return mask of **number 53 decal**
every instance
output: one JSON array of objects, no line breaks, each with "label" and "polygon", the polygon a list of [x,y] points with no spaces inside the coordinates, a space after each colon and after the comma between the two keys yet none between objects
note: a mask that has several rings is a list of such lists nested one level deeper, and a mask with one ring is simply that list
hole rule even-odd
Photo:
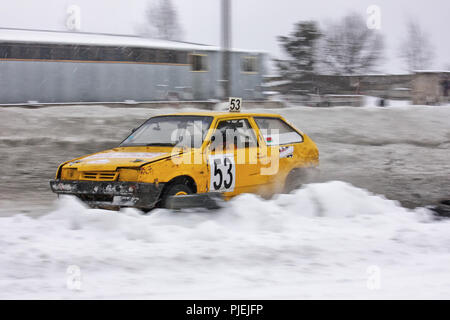
[{"label": "number 53 decal", "polygon": [[229,112],[240,112],[241,107],[242,103],[242,99],[240,98],[234,98],[230,97],[229,100]]},{"label": "number 53 decal", "polygon": [[235,163],[233,154],[219,154],[215,155],[211,155],[209,159],[211,173],[210,184],[210,191],[223,191],[230,192],[234,190],[235,184]]}]

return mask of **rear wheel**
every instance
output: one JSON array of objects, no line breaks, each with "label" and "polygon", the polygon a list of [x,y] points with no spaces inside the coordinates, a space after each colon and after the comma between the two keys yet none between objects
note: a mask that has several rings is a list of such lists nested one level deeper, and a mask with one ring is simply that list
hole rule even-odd
[{"label": "rear wheel", "polygon": [[295,190],[301,188],[305,184],[316,182],[318,175],[317,169],[313,168],[296,168],[291,171],[285,180],[284,193],[289,193]]},{"label": "rear wheel", "polygon": [[194,192],[187,184],[178,182],[168,186],[166,190],[163,193],[163,194],[161,198],[161,207],[165,208],[169,207],[167,206],[168,198],[172,196],[177,196],[193,194]]}]

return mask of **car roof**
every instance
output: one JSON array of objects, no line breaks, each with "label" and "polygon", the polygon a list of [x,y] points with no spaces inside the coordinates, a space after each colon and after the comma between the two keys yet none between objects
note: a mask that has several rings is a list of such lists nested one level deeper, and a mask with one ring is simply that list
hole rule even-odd
[{"label": "car roof", "polygon": [[281,116],[277,114],[269,113],[252,113],[230,112],[219,112],[209,111],[206,111],[202,112],[184,112],[180,113],[162,114],[157,116],[209,116],[213,117],[217,119],[233,117],[271,117],[280,118]]}]

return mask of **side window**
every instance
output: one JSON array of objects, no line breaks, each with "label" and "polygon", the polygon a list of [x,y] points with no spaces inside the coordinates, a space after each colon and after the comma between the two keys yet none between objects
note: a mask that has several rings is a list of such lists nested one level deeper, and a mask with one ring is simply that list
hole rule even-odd
[{"label": "side window", "polygon": [[253,129],[250,125],[247,119],[233,119],[231,120],[226,120],[220,121],[211,139],[212,140],[211,147],[212,151],[225,150],[230,148],[234,148],[238,149],[240,148],[257,147],[257,141],[255,133]]},{"label": "side window", "polygon": [[207,55],[203,54],[191,54],[190,57],[191,67],[191,71],[199,72],[203,71],[204,72],[208,71],[208,66]]},{"label": "side window", "polygon": [[279,145],[297,143],[303,142],[303,137],[290,126],[281,119],[275,118],[255,117],[254,119],[258,126],[262,134],[267,145]]}]

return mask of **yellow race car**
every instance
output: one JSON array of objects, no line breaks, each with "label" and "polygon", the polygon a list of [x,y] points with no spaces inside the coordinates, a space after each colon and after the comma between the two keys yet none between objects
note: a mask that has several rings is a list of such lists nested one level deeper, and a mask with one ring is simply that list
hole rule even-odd
[{"label": "yellow race car", "polygon": [[51,190],[58,194],[74,195],[91,206],[105,208],[135,207],[147,211],[155,207],[177,207],[176,203],[183,205],[214,207],[209,200],[205,200],[202,196],[219,195],[226,200],[236,195],[244,193],[255,193],[265,197],[293,189],[304,183],[317,168],[319,163],[319,154],[315,143],[304,133],[295,128],[279,115],[272,114],[229,112],[194,112],[155,116],[149,119],[136,129],[116,148],[81,157],[62,163],[57,170],[55,179],[50,181]]}]

